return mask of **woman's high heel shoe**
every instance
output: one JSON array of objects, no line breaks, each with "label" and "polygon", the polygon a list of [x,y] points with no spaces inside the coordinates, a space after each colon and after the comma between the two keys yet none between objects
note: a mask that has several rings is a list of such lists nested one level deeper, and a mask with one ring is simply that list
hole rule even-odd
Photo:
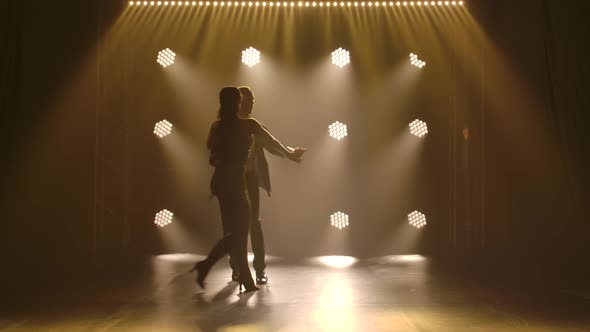
[{"label": "woman's high heel shoe", "polygon": [[197,272],[196,278],[196,282],[198,283],[201,288],[205,289],[205,285],[204,281],[211,267],[206,261],[202,261],[198,262],[194,265],[193,270]]},{"label": "woman's high heel shoe", "polygon": [[[240,282],[239,285],[239,289],[240,293],[246,293],[256,291],[260,289],[260,288],[254,285],[246,286]],[[242,286],[244,286],[244,290],[242,290]]]},{"label": "woman's high heel shoe", "polygon": [[[246,293],[256,291],[260,289],[260,288],[255,285],[252,279],[248,280],[247,281],[241,278],[238,279],[239,285],[239,292],[242,293]],[[244,286],[244,290],[242,292],[242,286]]]}]

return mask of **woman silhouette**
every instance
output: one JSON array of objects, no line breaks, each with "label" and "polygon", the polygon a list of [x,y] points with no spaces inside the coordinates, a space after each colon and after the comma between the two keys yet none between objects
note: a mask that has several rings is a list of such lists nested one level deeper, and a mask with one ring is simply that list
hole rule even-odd
[{"label": "woman silhouette", "polygon": [[204,289],[204,281],[212,266],[222,257],[231,251],[236,260],[239,271],[239,290],[245,285],[245,292],[255,291],[259,289],[255,285],[250,272],[247,259],[247,241],[251,214],[246,181],[246,166],[249,159],[254,157],[253,144],[254,136],[261,136],[268,140],[276,150],[282,150],[287,158],[299,162],[305,150],[301,148],[291,149],[286,147],[275,138],[258,122],[254,118],[242,119],[237,116],[240,108],[241,96],[239,89],[234,87],[224,87],[220,93],[220,106],[218,118],[211,126],[207,142],[207,146],[210,151],[210,164],[216,168],[211,181],[211,193],[217,197],[220,206],[222,222],[225,230],[229,230],[222,239],[217,242],[205,260],[196,263],[193,269],[197,271],[197,283]]}]

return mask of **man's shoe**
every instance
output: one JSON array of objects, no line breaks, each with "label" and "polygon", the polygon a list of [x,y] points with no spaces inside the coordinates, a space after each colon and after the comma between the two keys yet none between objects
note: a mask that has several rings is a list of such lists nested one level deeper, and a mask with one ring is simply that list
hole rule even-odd
[{"label": "man's shoe", "polygon": [[256,284],[260,285],[263,284],[267,284],[268,282],[268,278],[265,272],[263,272],[259,274],[258,272],[256,275]]},{"label": "man's shoe", "polygon": [[234,270],[232,270],[232,277],[231,275],[232,281],[238,281],[239,279],[239,272]]}]

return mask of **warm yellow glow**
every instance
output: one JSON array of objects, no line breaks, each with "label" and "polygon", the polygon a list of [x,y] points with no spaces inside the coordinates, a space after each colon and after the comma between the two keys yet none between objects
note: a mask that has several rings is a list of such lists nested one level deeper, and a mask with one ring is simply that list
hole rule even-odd
[{"label": "warm yellow glow", "polygon": [[370,2],[369,1],[368,6],[372,6],[372,2]]},{"label": "warm yellow glow", "polygon": [[353,265],[358,261],[356,258],[349,256],[321,256],[323,257],[319,257],[315,260],[320,263],[326,266],[336,268],[345,268],[349,267]]},{"label": "warm yellow glow", "polygon": [[310,3],[309,5],[309,2],[306,2],[305,5],[305,7],[309,7]]},{"label": "warm yellow glow", "polygon": [[461,5],[463,5],[463,1],[459,1],[459,5],[463,6]]}]

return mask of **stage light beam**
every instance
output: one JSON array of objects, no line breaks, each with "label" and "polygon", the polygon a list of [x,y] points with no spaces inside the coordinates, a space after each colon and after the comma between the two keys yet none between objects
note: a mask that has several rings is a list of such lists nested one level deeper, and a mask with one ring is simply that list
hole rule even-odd
[{"label": "stage light beam", "polygon": [[249,48],[242,51],[242,62],[250,67],[252,67],[257,64],[260,63],[260,51],[252,47],[249,47]]},{"label": "stage light beam", "polygon": [[160,138],[162,138],[171,134],[173,126],[169,121],[165,120],[162,120],[155,124],[155,125],[153,133]]},{"label": "stage light beam", "polygon": [[336,121],[329,126],[329,135],[334,138],[338,140],[340,140],[347,136],[348,134],[346,125],[337,121]]},{"label": "stage light beam", "polygon": [[332,63],[340,67],[341,68],[350,63],[350,52],[342,48],[338,48],[338,49],[334,51],[331,53]]},{"label": "stage light beam", "polygon": [[154,222],[154,224],[161,228],[166,226],[172,223],[173,221],[173,213],[165,209],[156,214]]},{"label": "stage light beam", "polygon": [[413,53],[411,53],[410,56],[410,63],[415,66],[419,68],[423,68],[426,64],[427,63],[419,59],[417,55]]},{"label": "stage light beam", "polygon": [[157,61],[163,68],[166,68],[174,64],[176,55],[173,51],[168,48],[165,49],[158,52]]},{"label": "stage light beam", "polygon": [[423,213],[416,211],[414,211],[409,214],[408,215],[408,221],[410,225],[419,229],[421,229],[427,225],[426,217]]},{"label": "stage light beam", "polygon": [[346,214],[342,212],[338,211],[330,216],[331,226],[332,226],[339,229],[340,230],[349,226],[349,216]]},{"label": "stage light beam", "polygon": [[409,124],[410,132],[413,135],[421,138],[425,136],[428,132],[427,124],[424,122],[418,119],[416,119]]}]

